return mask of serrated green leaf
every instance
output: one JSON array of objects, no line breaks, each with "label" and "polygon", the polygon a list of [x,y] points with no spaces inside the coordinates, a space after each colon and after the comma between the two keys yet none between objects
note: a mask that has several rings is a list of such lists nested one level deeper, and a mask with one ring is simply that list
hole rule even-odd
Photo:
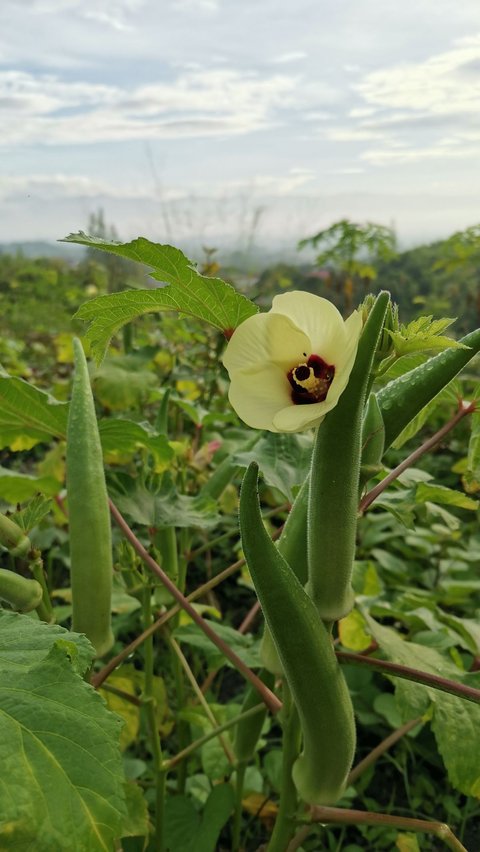
[{"label": "serrated green leaf", "polygon": [[451,338],[442,335],[441,332],[445,331],[455,320],[451,318],[445,318],[434,320],[431,315],[418,318],[406,325],[401,325],[399,331],[387,330],[394,344],[395,352],[398,357],[418,352],[441,351],[448,348],[465,348],[464,345]]},{"label": "serrated green leaf", "polygon": [[128,291],[99,297],[83,305],[75,316],[90,323],[86,336],[91,341],[92,351],[98,362],[102,360],[112,335],[124,325],[142,314],[166,310],[175,311],[198,318],[225,332],[234,329],[249,316],[257,312],[257,307],[244,296],[236,292],[232,286],[218,278],[212,278],[199,274],[194,265],[180,250],[168,245],[155,244],[144,238],[139,238],[128,243],[119,243],[108,241],[79,232],[68,236],[64,241],[76,243],[103,250],[144,264],[152,269],[151,276],[169,286],[157,289]]},{"label": "serrated green leaf", "polygon": [[53,437],[62,438],[66,435],[67,412],[67,404],[59,402],[48,394],[36,388],[25,381],[16,377],[0,376],[0,448],[9,447],[13,450],[28,449],[42,441],[48,441]]},{"label": "serrated green leaf", "polygon": [[33,848],[38,852],[111,852],[114,838],[120,835],[127,818],[122,764],[118,743],[120,720],[108,711],[99,695],[74,672],[65,646],[76,647],[60,638],[52,646],[47,656],[22,670],[0,656],[0,756],[2,767],[0,782],[0,820],[3,842],[13,849]]},{"label": "serrated green leaf", "polygon": [[[404,718],[408,719],[425,714],[430,706],[433,731],[451,783],[463,794],[475,796],[480,796],[480,742],[478,735],[480,724],[480,705],[439,690],[404,680],[394,679],[397,702]],[[401,664],[479,688],[480,683],[480,673],[463,673],[451,662],[435,649],[403,640],[395,630],[381,625],[364,612],[372,634],[387,658]]]},{"label": "serrated green leaf", "polygon": [[253,461],[257,462],[267,484],[278,489],[292,504],[299,487],[307,477],[309,472],[313,445],[313,439],[307,435],[286,434],[269,432],[262,436],[251,450],[235,453],[232,458],[233,463],[246,468]]},{"label": "serrated green leaf", "polygon": [[399,449],[408,441],[416,435],[440,405],[444,402],[451,400],[451,388],[449,384],[417,414],[403,430],[392,444],[395,449]]},{"label": "serrated green leaf", "polygon": [[165,435],[156,435],[148,424],[142,424],[126,419],[119,419],[109,418],[99,421],[99,430],[103,453],[108,454],[117,453],[121,455],[133,453],[142,447],[151,452],[158,464],[167,467],[174,458],[174,452]]},{"label": "serrated green leaf", "polygon": [[7,502],[14,505],[25,501],[34,496],[39,492],[48,496],[52,496],[59,492],[62,484],[52,477],[38,477],[31,475],[22,473],[2,467],[0,467],[0,497]]},{"label": "serrated green leaf", "polygon": [[422,482],[417,485],[415,496],[416,502],[430,502],[453,506],[464,509],[476,511],[479,506],[479,502],[466,494],[446,487],[428,482]]},{"label": "serrated green leaf", "polygon": [[3,610],[0,610],[0,667],[5,666],[9,669],[21,672],[38,663],[46,657],[54,644],[61,640],[71,646],[69,653],[72,666],[79,675],[83,675],[88,668],[94,655],[93,647],[84,635],[71,632],[57,625],[48,625],[31,617]]},{"label": "serrated green leaf", "polygon": [[12,514],[12,519],[27,533],[34,527],[38,525],[43,518],[51,511],[52,505],[52,499],[41,494],[36,494],[23,509]]},{"label": "serrated green leaf", "polygon": [[209,528],[214,526],[220,521],[220,517],[217,513],[217,502],[203,495],[193,496],[178,494],[171,478],[168,473],[163,476],[161,485],[157,491],[149,490],[141,483],[136,483],[127,494],[123,493],[114,493],[112,488],[112,497],[119,509],[137,523],[150,527],[160,528],[169,527],[192,527]]},{"label": "serrated green leaf", "polygon": [[[232,628],[222,624],[215,624],[215,631],[231,648],[243,662],[251,668],[259,668],[261,664],[259,653],[259,640],[248,634],[244,635]],[[221,653],[218,649],[196,624],[191,623],[177,628],[174,635],[177,640],[201,651],[205,656],[209,664],[213,668],[223,665],[231,666],[232,665]]]}]

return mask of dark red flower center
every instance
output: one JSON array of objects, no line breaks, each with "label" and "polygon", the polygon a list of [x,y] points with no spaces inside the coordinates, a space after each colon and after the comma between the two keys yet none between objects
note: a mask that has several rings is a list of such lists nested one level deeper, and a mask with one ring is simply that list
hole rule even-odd
[{"label": "dark red flower center", "polygon": [[291,369],[287,375],[289,381],[292,388],[291,395],[292,401],[296,404],[310,404],[323,401],[327,396],[329,388],[334,378],[336,368],[332,365],[328,365],[319,355],[311,355],[306,361]]}]

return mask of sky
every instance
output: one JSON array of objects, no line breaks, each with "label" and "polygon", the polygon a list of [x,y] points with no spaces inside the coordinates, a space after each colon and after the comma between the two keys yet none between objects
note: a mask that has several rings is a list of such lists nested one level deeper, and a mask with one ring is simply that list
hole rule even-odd
[{"label": "sky", "polygon": [[477,0],[360,0],[108,0],[0,0],[0,241],[57,240],[72,231],[86,230],[90,214],[101,207],[122,240],[140,236],[177,245],[288,248],[342,218],[392,225],[403,247],[441,238],[480,221],[480,7]]}]

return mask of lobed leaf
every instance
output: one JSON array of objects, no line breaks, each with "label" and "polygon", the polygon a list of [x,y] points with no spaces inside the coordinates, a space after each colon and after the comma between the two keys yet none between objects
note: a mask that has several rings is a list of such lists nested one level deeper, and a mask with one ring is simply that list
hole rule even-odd
[{"label": "lobed leaf", "polygon": [[2,612],[0,620],[0,757],[2,768],[0,783],[0,820],[3,848],[34,849],[38,852],[110,852],[115,838],[121,835],[128,819],[124,788],[124,776],[118,741],[121,720],[107,710],[101,697],[80,677],[79,670],[85,669],[86,649],[90,661],[93,650],[84,638],[25,617]]},{"label": "lobed leaf", "polygon": [[17,377],[0,376],[0,448],[9,447],[14,450],[28,449],[42,441],[48,441],[53,437],[63,438],[66,434],[67,412],[68,406],[64,403],[59,402],[49,395]]},{"label": "lobed leaf", "polygon": [[127,243],[108,241],[79,232],[68,236],[64,241],[100,249],[144,264],[151,268],[150,276],[168,286],[157,289],[126,291],[96,298],[83,305],[75,316],[90,323],[86,336],[92,344],[92,352],[99,363],[103,358],[111,338],[123,325],[148,312],[166,311],[176,311],[202,320],[225,332],[233,330],[248,317],[256,313],[258,309],[249,299],[235,291],[233,287],[221,279],[201,275],[190,260],[178,249],[169,245],[159,245],[141,237]]}]

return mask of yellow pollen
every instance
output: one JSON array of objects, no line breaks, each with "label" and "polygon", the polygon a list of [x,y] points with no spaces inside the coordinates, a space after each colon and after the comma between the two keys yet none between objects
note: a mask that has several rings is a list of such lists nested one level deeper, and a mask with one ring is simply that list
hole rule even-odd
[{"label": "yellow pollen", "polygon": [[[315,375],[313,369],[305,363],[298,365],[293,372],[294,377],[296,384],[302,387],[311,392],[314,392],[319,383],[319,379]],[[297,370],[302,367],[309,370],[309,376],[305,379],[299,379],[297,376]]]}]

